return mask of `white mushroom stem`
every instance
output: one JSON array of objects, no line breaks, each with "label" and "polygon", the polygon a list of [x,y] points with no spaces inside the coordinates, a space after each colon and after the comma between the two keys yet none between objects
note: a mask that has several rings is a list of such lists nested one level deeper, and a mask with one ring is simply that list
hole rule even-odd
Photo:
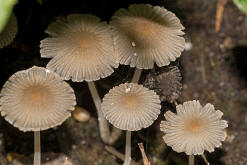
[{"label": "white mushroom stem", "polygon": [[140,69],[136,68],[133,76],[131,82],[134,83],[138,83],[139,80],[141,76],[142,70],[143,69]]},{"label": "white mushroom stem", "polygon": [[40,139],[40,131],[35,131],[34,134],[34,165],[40,165],[41,163],[41,154]]},{"label": "white mushroom stem", "polygon": [[130,165],[131,161],[131,131],[126,131],[126,143],[125,152],[125,156],[124,165]]},{"label": "white mushroom stem", "polygon": [[112,144],[119,138],[121,134],[121,130],[117,128],[114,127],[112,130],[112,133],[110,133],[110,130],[109,125],[107,121],[103,115],[102,111],[101,110],[101,98],[99,96],[98,92],[94,83],[95,82],[88,82],[88,86],[91,94],[97,111],[99,126],[99,130],[102,141],[108,144]]},{"label": "white mushroom stem", "polygon": [[189,165],[194,165],[194,155],[189,155]]}]

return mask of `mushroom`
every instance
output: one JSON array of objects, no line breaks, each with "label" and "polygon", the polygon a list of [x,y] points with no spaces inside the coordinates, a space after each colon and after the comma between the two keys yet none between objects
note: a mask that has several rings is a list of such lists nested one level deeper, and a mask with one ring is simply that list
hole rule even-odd
[{"label": "mushroom", "polygon": [[[63,79],[68,80],[70,79],[75,82],[87,81],[89,88],[97,110],[100,133],[102,140],[107,143],[111,144],[115,141],[111,137],[108,122],[104,118],[100,109],[101,101],[93,80],[95,81],[108,76],[114,72],[114,68],[119,66],[116,55],[114,51],[112,33],[110,28],[106,22],[101,22],[98,17],[86,14],[73,14],[68,16],[66,20],[63,21],[59,20],[51,24],[45,32],[51,36],[41,41],[40,48],[41,57],[48,58],[52,58],[48,64],[47,68],[59,74]],[[112,129],[115,130],[121,133],[119,129]]]},{"label": "mushroom", "polygon": [[152,72],[147,75],[146,79],[143,84],[146,87],[155,91],[160,97],[161,101],[168,101],[171,103],[175,102],[178,98],[181,92],[182,88],[181,79],[182,79],[180,71],[177,66],[170,66],[172,67],[165,68],[160,71],[152,73]]},{"label": "mushroom", "polygon": [[17,25],[17,21],[16,17],[14,13],[12,13],[8,21],[3,30],[3,31],[0,32],[0,48],[2,48],[8,45],[12,42],[15,37],[17,33],[18,28]]},{"label": "mushroom", "polygon": [[126,139],[125,158],[124,165],[130,165],[131,157],[131,131],[137,131],[150,126],[157,118],[160,112],[161,107],[159,97],[155,92],[135,83],[126,83],[115,87],[108,92],[104,97],[101,107],[102,107],[102,111],[106,119],[114,126],[122,130],[126,130]]},{"label": "mushroom", "polygon": [[87,110],[77,105],[76,104],[74,111],[72,113],[73,118],[80,122],[88,122],[86,121],[90,120],[91,117]]},{"label": "mushroom", "polygon": [[199,101],[192,101],[184,102],[183,105],[176,105],[177,115],[170,111],[167,111],[165,114],[166,121],[162,121],[160,125],[160,129],[166,134],[163,137],[163,139],[167,145],[172,147],[173,150],[179,153],[184,151],[189,157],[189,164],[192,165],[194,164],[194,155],[203,155],[204,151],[206,150],[210,152],[214,151],[215,147],[219,147],[222,145],[221,141],[224,141],[226,137],[226,132],[222,129],[228,127],[227,121],[221,119],[223,113],[218,110],[216,111],[213,105],[209,103],[202,107]]},{"label": "mushroom", "polygon": [[175,61],[179,57],[184,49],[185,41],[183,37],[180,37],[185,33],[182,31],[184,28],[179,19],[171,12],[162,7],[157,6],[153,6],[146,4],[133,4],[128,7],[128,9],[119,9],[114,15],[110,23],[113,29],[114,41],[115,50],[118,55],[119,60],[120,64],[129,65],[132,67],[136,67],[135,73],[133,77],[132,82],[138,82],[141,74],[141,69],[152,69],[155,63],[160,67],[169,65],[171,61]]},{"label": "mushroom", "polygon": [[56,74],[53,72],[44,68],[35,66],[29,69],[17,72],[9,78],[9,79],[4,85],[1,91],[0,106],[0,110],[1,114],[5,119],[7,121],[15,127],[24,132],[29,131],[34,131],[34,144],[35,148],[34,159],[34,165],[40,165],[41,161],[40,150],[40,131],[55,127],[62,124],[67,118],[71,116],[71,111],[73,111],[76,103],[73,89]]}]

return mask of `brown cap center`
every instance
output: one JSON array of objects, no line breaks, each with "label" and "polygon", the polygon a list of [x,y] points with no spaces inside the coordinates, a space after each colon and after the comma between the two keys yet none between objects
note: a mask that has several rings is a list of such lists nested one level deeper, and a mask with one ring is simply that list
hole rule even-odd
[{"label": "brown cap center", "polygon": [[186,122],[186,129],[190,132],[196,134],[201,132],[202,130],[202,125],[203,125],[201,120],[198,118],[194,118],[196,119],[191,119]]},{"label": "brown cap center", "polygon": [[137,22],[136,20],[135,28],[135,32],[140,36],[145,37],[149,37],[152,33],[154,31],[154,27],[152,26],[154,26],[150,21],[144,20],[138,20]]},{"label": "brown cap center", "polygon": [[137,96],[130,94],[126,95],[125,95],[123,99],[123,104],[128,108],[134,108],[137,104],[138,100]]},{"label": "brown cap center", "polygon": [[34,103],[39,103],[43,102],[46,96],[47,88],[46,88],[42,86],[32,86],[34,87],[30,87],[27,91],[26,94],[26,98]]},{"label": "brown cap center", "polygon": [[90,48],[94,43],[94,40],[92,34],[84,33],[79,36],[76,37],[80,37],[78,40],[78,44],[79,48],[84,49]]}]

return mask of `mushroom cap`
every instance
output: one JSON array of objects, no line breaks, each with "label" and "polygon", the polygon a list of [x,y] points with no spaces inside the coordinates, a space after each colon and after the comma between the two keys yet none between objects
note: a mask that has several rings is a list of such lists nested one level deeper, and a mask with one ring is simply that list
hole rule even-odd
[{"label": "mushroom cap", "polygon": [[223,114],[220,110],[215,110],[213,105],[209,103],[202,107],[199,102],[194,100],[195,101],[190,101],[186,102],[181,105],[176,106],[177,114],[175,114],[169,110],[165,114],[166,121],[162,121],[160,126],[162,131],[166,134],[162,137],[167,145],[172,147],[173,150],[177,152],[184,152],[188,155],[201,155],[206,150],[213,153],[215,147],[219,147],[222,145],[221,141],[224,141],[226,137],[226,133],[223,129],[228,126],[227,121],[221,119]]},{"label": "mushroom cap", "polygon": [[112,89],[104,96],[103,101],[101,106],[103,114],[108,121],[116,127],[123,130],[133,131],[137,131],[143,128],[149,127],[157,118],[160,112],[161,107],[159,97],[155,92],[135,83],[126,83],[115,87]]},{"label": "mushroom cap", "polygon": [[115,50],[118,55],[119,60],[120,64],[129,65],[132,67],[136,67],[140,69],[152,69],[155,62],[159,67],[169,65],[171,61],[175,61],[179,57],[184,49],[185,41],[183,37],[180,36],[184,34],[183,30],[184,28],[179,19],[171,12],[162,7],[157,6],[153,6],[146,4],[133,4],[128,7],[128,9],[119,9],[114,15],[110,23],[113,29],[114,40]]},{"label": "mushroom cap", "polygon": [[154,90],[160,97],[161,101],[168,101],[172,103],[173,102],[179,97],[182,89],[181,79],[182,79],[180,71],[178,67],[174,66],[172,66],[164,69],[158,72],[153,73],[149,73],[144,83],[143,83],[145,87],[147,87],[150,89]]},{"label": "mushroom cap", "polygon": [[76,82],[87,81],[94,81],[108,76],[114,72],[113,68],[117,68],[119,64],[118,63],[116,55],[114,51],[112,33],[109,25],[105,22],[100,22],[99,18],[95,16],[84,14],[73,14],[69,15],[65,21],[59,20],[51,24],[45,32],[51,36],[41,41],[40,48],[41,57],[52,58],[48,64],[47,68],[59,74],[63,79],[67,80],[71,79]]},{"label": "mushroom cap", "polygon": [[15,15],[16,14],[12,13],[9,19],[2,32],[0,32],[0,48],[2,48],[9,45],[14,39],[17,33],[18,28],[17,24],[17,20]]},{"label": "mushroom cap", "polygon": [[73,89],[56,74],[42,67],[37,67],[35,66],[29,69],[17,72],[9,78],[9,79],[4,85],[1,91],[0,106],[0,110],[1,114],[9,123],[18,128],[22,131],[39,131],[54,127],[59,125],[63,123],[67,118],[71,116],[71,111],[73,111],[76,103],[75,99],[75,95]]}]

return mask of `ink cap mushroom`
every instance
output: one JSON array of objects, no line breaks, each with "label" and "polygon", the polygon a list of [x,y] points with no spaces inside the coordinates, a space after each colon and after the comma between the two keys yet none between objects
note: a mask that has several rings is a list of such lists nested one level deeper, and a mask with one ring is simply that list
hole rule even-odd
[{"label": "ink cap mushroom", "polygon": [[[97,110],[99,125],[99,130],[101,138],[105,143],[112,144],[118,138],[111,138],[111,135],[108,123],[102,114],[100,106],[101,104],[101,100],[96,87],[94,81],[104,78],[110,75],[114,72],[114,68],[117,68],[119,64],[117,57],[117,55],[114,50],[112,32],[110,26],[105,22],[101,22],[97,16],[86,14],[72,14],[67,16],[65,20],[58,20],[51,24],[45,32],[51,36],[41,41],[40,46],[41,57],[48,58],[52,58],[47,65],[47,68],[57,73],[65,80],[71,79],[74,82],[78,82],[87,81],[88,86],[95,105]],[[111,130],[118,132],[113,134],[120,136],[121,132],[120,130],[115,128]]]},{"label": "ink cap mushroom", "polygon": [[162,7],[158,6],[152,6],[148,4],[132,4],[126,9],[119,9],[112,17],[110,24],[113,27],[114,43],[115,48],[120,64],[129,65],[131,67],[135,67],[139,69],[152,69],[155,63],[160,67],[169,65],[171,61],[175,61],[179,57],[184,49],[185,41],[182,35],[184,35],[184,26],[181,24],[179,19],[171,12]]},{"label": "ink cap mushroom", "polygon": [[40,131],[55,127],[62,124],[67,118],[71,116],[71,111],[73,111],[76,103],[75,96],[73,89],[55,73],[45,68],[41,67],[33,66],[32,68],[25,70],[19,71],[12,75],[9,79],[3,86],[1,91],[0,106],[0,110],[1,114],[5,119],[7,121],[15,127],[24,132],[29,131],[34,131],[34,143],[35,147],[34,161],[34,165],[41,165],[40,146]]},{"label": "ink cap mushroom", "polygon": [[176,106],[177,114],[170,111],[167,111],[164,116],[165,116],[166,120],[161,122],[160,126],[160,130],[166,134],[163,137],[164,142],[169,146],[175,151],[179,153],[184,152],[191,157],[195,155],[203,155],[204,151],[213,152],[216,148],[221,146],[223,141],[226,139],[226,132],[223,130],[228,126],[228,122],[224,120],[221,120],[223,113],[219,110],[215,110],[214,106],[209,103],[202,107],[199,101],[194,100],[192,101],[188,101]]},{"label": "ink cap mushroom", "polygon": [[113,44],[112,33],[110,28],[106,22],[100,22],[99,18],[95,16],[86,14],[72,14],[67,16],[66,20],[58,20],[51,24],[45,32],[51,36],[46,38],[41,41],[40,48],[41,57],[48,58],[52,58],[48,64],[47,68],[54,71],[66,80],[72,79],[73,82],[92,81],[99,80],[100,78],[104,78],[108,76],[114,72],[114,68],[118,68],[118,63],[116,55],[114,52]]},{"label": "ink cap mushroom", "polygon": [[125,83],[120,85],[113,88],[104,96],[103,101],[101,106],[103,114],[108,121],[113,125],[118,128],[122,130],[126,130],[126,147],[125,160],[124,164],[129,165],[131,160],[131,131],[137,131],[150,126],[157,118],[160,113],[161,106],[159,96],[155,92],[135,83]]}]

